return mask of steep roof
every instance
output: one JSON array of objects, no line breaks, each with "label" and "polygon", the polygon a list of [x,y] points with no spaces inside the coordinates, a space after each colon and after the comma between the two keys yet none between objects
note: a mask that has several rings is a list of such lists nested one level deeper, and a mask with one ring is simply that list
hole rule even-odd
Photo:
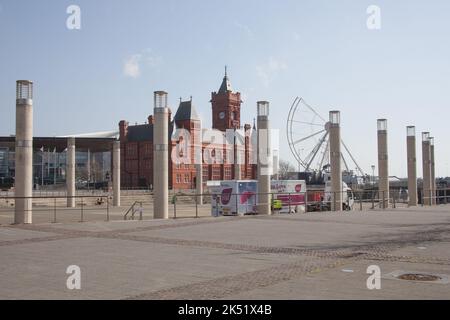
[{"label": "steep roof", "polygon": [[[132,142],[153,141],[153,129],[154,125],[152,124],[143,124],[141,125],[133,125],[128,127],[128,141]],[[174,124],[173,126],[173,122],[171,122],[170,121],[168,130],[169,142],[170,140],[172,135]]]},{"label": "steep roof", "polygon": [[196,120],[200,121],[200,117],[199,117],[193,104],[191,100],[189,101],[184,101],[180,102],[178,109],[174,118],[174,121],[192,120]]},{"label": "steep roof", "polygon": [[223,79],[222,83],[219,89],[218,93],[225,93],[229,91],[232,91],[232,89],[230,81],[227,75],[226,73]]},{"label": "steep roof", "polygon": [[149,141],[153,140],[153,124],[143,124],[141,125],[133,125],[128,127],[128,140],[137,142],[140,141]]}]

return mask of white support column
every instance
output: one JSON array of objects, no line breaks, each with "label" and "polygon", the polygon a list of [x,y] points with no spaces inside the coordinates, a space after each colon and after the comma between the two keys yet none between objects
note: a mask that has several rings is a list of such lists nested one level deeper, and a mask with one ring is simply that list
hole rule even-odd
[{"label": "white support column", "polygon": [[15,150],[15,197],[19,197],[15,202],[15,207],[14,224],[28,224],[32,223],[32,188],[33,180],[32,176],[33,172],[33,100],[33,82],[26,80],[19,80],[16,84],[16,127]]},{"label": "white support column", "polygon": [[154,94],[154,116],[155,120],[153,129],[154,131],[154,145],[153,174],[154,200],[154,219],[168,219],[169,215],[168,206],[169,191],[168,178],[168,137],[169,111],[167,105],[167,93],[163,91],[156,91]]},{"label": "white support column", "polygon": [[66,175],[67,197],[67,207],[71,208],[75,207],[75,198],[74,198],[76,194],[75,177],[76,158],[75,139],[74,137],[69,137],[67,146],[66,165]]},{"label": "white support column", "polygon": [[422,197],[423,201],[423,205],[431,205],[431,157],[430,142],[429,138],[430,136],[429,132],[422,132],[422,160],[423,176]]},{"label": "white support column", "polygon": [[121,203],[121,198],[120,200],[121,195],[120,186],[120,141],[114,141],[113,146],[113,173],[112,177],[113,181],[113,206],[118,207],[120,207]]},{"label": "white support column", "polygon": [[407,157],[408,179],[408,191],[409,199],[408,206],[417,206],[417,185],[416,152],[416,141],[415,126],[407,126]]},{"label": "white support column", "polygon": [[431,193],[432,195],[431,202],[432,206],[437,204],[436,199],[436,186],[435,167],[435,161],[434,142],[434,137],[429,137],[430,143],[430,171],[431,189]]},{"label": "white support column", "polygon": [[257,128],[258,146],[257,152],[258,156],[258,214],[267,215],[271,215],[271,207],[270,182],[273,169],[272,164],[273,159],[272,154],[269,130],[269,102],[265,101],[259,101],[257,104],[257,112],[258,116],[257,120],[258,124]]},{"label": "white support column", "polygon": [[340,122],[340,111],[330,111],[329,116],[329,132],[330,138],[329,142],[330,148],[330,156],[331,178],[331,211],[342,211],[342,201],[343,197],[342,192],[342,180],[341,157],[341,145]]},{"label": "white support column", "polygon": [[377,122],[378,132],[377,130],[378,150],[378,161],[379,183],[378,181],[379,191],[380,205],[383,209],[388,208],[389,204],[389,184],[388,161],[387,122],[387,119],[378,119]]}]

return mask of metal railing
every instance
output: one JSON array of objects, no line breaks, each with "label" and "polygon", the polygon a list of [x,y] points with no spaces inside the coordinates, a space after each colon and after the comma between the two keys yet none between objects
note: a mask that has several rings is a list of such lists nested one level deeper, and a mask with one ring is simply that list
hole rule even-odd
[{"label": "metal railing", "polygon": [[[243,202],[237,199],[242,196],[249,198],[249,193],[232,193],[226,195],[227,199],[225,205],[222,201],[222,195],[206,194],[174,194],[171,199],[172,213],[171,218],[177,218],[181,216],[181,211],[183,217],[193,217],[206,216],[205,212],[211,216],[224,214],[224,209],[226,215],[244,215],[257,214],[258,206],[263,205],[270,205],[272,213],[293,213],[323,211],[330,211],[333,209],[334,199],[342,198],[342,203],[337,207],[338,211],[389,210],[387,209],[406,208],[410,206],[408,194],[403,190],[390,190],[389,192],[376,190],[358,190],[349,192],[347,191],[340,192],[340,197],[338,197],[338,192],[327,192],[312,190],[311,191],[296,193],[269,193],[271,199],[269,204],[260,202],[259,200],[262,193],[251,193],[250,196],[254,196],[253,200]],[[436,204],[447,204],[450,197],[450,189],[437,189],[434,198]],[[418,201],[417,206],[423,205],[423,197],[417,196]],[[277,203],[273,200],[281,200],[282,203],[281,208],[277,208]],[[203,205],[196,200],[201,196],[203,199]],[[191,216],[185,213],[190,210]],[[202,214],[198,213],[202,207]],[[216,205],[211,204],[216,201]],[[205,204],[209,204],[206,209]]]},{"label": "metal railing", "polygon": [[[124,216],[124,220],[127,220],[128,213],[129,215],[131,211],[131,220],[134,220],[135,214],[137,212],[139,212],[139,220],[142,220],[143,218],[143,205],[142,201],[135,201],[131,206],[126,212]],[[137,205],[139,205],[137,209],[136,208]]]},{"label": "metal railing", "polygon": [[[31,200],[32,206],[33,218],[37,218],[38,222],[47,222],[56,223],[60,221],[64,222],[69,221],[73,221],[73,218],[78,215],[77,222],[82,222],[96,220],[98,215],[104,216],[106,221],[110,221],[110,197],[101,195],[77,195],[72,197],[62,196],[32,196],[30,197],[0,196],[0,212],[2,217],[0,224],[8,224],[13,223],[16,200]],[[75,198],[75,207],[71,207],[67,206],[67,200],[71,198]],[[92,218],[95,214],[95,219]]]},{"label": "metal railing", "polygon": [[[222,195],[209,193],[197,194],[193,190],[189,193],[173,193],[169,199],[169,217],[174,219],[207,217],[223,215],[244,215],[257,214],[260,205],[269,205],[273,213],[297,213],[332,210],[333,200],[339,198],[336,193],[324,192],[320,190],[308,190],[307,192],[295,193],[270,192],[270,203],[261,203],[262,193],[258,194],[252,191]],[[110,195],[90,195],[78,194],[72,198],[76,198],[76,208],[67,207],[67,196],[35,196],[24,198],[9,196],[0,196],[0,224],[14,223],[14,204],[17,199],[31,199],[33,206],[33,222],[74,222],[95,221],[115,219],[119,220],[136,219],[143,220],[144,212],[149,219],[154,218],[153,194],[122,195],[122,207],[110,207]],[[409,207],[407,192],[392,189],[389,193],[376,190],[358,190],[350,192],[342,192],[342,207],[337,208],[348,211],[383,210]],[[435,196],[429,195],[430,205],[448,204],[450,196],[450,189],[441,188],[436,190]],[[419,192],[417,205],[426,206],[425,202],[426,196]]]}]

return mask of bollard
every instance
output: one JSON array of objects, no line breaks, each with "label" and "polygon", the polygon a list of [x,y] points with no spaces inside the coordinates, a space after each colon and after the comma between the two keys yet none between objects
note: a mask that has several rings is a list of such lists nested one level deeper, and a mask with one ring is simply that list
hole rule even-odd
[{"label": "bollard", "polygon": [[374,209],[374,193],[372,190],[372,208],[370,209]]},{"label": "bollard", "polygon": [[396,206],[396,201],[395,194],[394,192],[393,199],[393,207],[395,210]]},{"label": "bollard", "polygon": [[140,212],[140,218],[139,218],[141,222],[143,219],[143,206],[141,201],[140,203],[140,209],[139,214]]},{"label": "bollard", "polygon": [[289,208],[289,213],[291,213],[291,195],[292,194],[288,193]]},{"label": "bollard", "polygon": [[359,196],[360,204],[360,211],[362,211],[362,195],[360,192]]},{"label": "bollard", "polygon": [[107,201],[106,214],[107,212],[107,220],[105,220],[109,222],[110,218],[109,217],[109,197],[106,197]]},{"label": "bollard", "polygon": [[84,204],[82,196],[81,198],[81,221],[79,222],[84,222],[83,217],[84,219]]},{"label": "bollard", "polygon": [[174,219],[176,219],[176,198],[177,198],[175,194],[173,197],[174,211]]},{"label": "bollard", "polygon": [[337,207],[336,198],[336,192],[334,192],[333,197],[333,207],[336,208]]},{"label": "bollard", "polygon": [[305,213],[307,212],[308,204],[308,200],[307,191],[305,191],[304,199],[305,207],[304,211]]},{"label": "bollard", "polygon": [[196,216],[194,217],[198,218],[198,196],[197,193],[195,198],[196,212]]},{"label": "bollard", "polygon": [[56,223],[56,198],[54,198],[54,216],[53,223]]}]

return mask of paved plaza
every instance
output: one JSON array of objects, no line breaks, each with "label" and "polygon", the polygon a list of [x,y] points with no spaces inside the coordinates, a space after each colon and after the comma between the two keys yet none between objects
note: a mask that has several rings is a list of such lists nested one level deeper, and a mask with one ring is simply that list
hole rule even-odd
[{"label": "paved plaza", "polygon": [[[370,210],[334,213],[330,212],[267,216],[182,218],[166,220],[62,222],[15,226],[4,224],[0,227],[0,299],[450,299],[450,206],[435,207],[400,208],[389,210]],[[79,266],[81,273],[81,289],[69,290],[66,285],[67,277],[66,270],[69,265]],[[366,272],[369,265],[377,265],[381,270],[381,289],[368,290],[366,282],[369,276]],[[402,273],[438,275],[439,281],[401,280],[394,275]]]}]

